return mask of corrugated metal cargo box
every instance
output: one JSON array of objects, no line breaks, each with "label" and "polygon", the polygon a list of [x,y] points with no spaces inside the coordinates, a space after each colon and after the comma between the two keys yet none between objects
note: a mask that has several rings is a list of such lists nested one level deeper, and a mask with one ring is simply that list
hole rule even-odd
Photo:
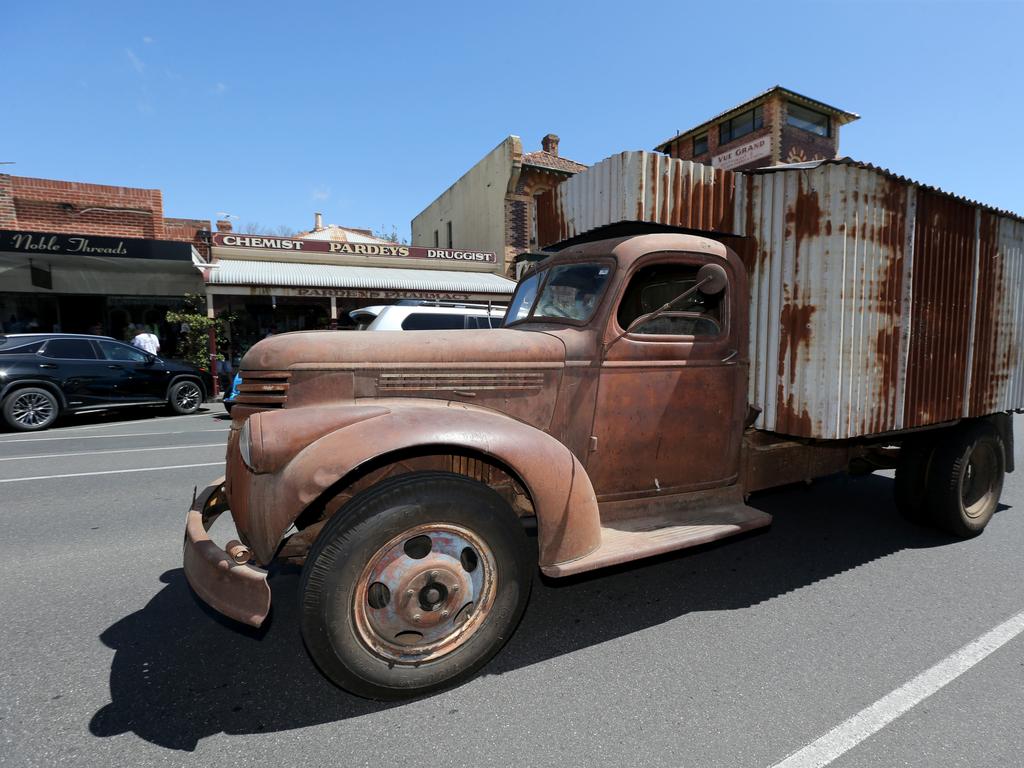
[{"label": "corrugated metal cargo box", "polygon": [[539,210],[538,231],[546,245],[620,222],[644,222],[747,237],[743,255],[750,276],[751,348],[750,402],[763,409],[755,427],[799,437],[837,439],[865,436],[1024,407],[1024,363],[1020,351],[1024,312],[1024,219],[926,187],[872,166],[841,159],[781,167],[744,174],[725,172],[647,152],[619,154],[564,182]]},{"label": "corrugated metal cargo box", "polygon": [[570,239],[610,224],[631,221],[670,224],[674,226],[740,235],[742,190],[736,185],[744,180],[740,174],[686,161],[676,160],[657,153],[634,151],[615,155],[574,176],[556,188],[556,194],[542,196],[538,204],[538,241],[543,246]]}]

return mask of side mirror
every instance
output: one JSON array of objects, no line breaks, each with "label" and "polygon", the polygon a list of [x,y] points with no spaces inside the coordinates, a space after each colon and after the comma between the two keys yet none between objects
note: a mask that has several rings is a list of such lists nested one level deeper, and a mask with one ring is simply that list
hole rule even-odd
[{"label": "side mirror", "polygon": [[726,271],[720,264],[714,263],[704,264],[698,271],[696,284],[702,294],[709,295],[715,295],[720,293],[726,288],[728,281],[728,277]]}]

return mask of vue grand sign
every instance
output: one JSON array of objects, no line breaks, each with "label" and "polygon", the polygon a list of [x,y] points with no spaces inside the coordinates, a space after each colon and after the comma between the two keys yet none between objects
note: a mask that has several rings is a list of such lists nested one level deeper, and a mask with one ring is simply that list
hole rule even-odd
[{"label": "vue grand sign", "polygon": [[41,256],[63,254],[70,255],[171,260],[178,261],[191,261],[191,244],[186,242],[107,237],[79,234],[60,234],[4,230],[0,230],[0,251],[19,252]]},{"label": "vue grand sign", "polygon": [[213,246],[266,250],[282,250],[297,253],[311,252],[350,255],[409,258],[496,264],[496,254],[491,252],[420,247],[388,243],[356,243],[338,242],[228,233],[213,233],[212,238]]}]

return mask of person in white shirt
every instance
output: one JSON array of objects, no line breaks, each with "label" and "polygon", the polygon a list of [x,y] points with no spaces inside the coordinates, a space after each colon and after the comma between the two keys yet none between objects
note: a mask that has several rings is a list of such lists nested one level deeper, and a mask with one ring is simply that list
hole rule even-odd
[{"label": "person in white shirt", "polygon": [[136,334],[132,340],[132,345],[149,353],[155,356],[159,353],[160,345],[159,340],[157,336],[145,330],[144,326],[138,326]]}]

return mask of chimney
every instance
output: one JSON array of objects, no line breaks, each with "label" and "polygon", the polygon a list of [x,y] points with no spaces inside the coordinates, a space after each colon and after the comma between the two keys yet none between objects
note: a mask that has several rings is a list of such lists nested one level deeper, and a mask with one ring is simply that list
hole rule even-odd
[{"label": "chimney", "polygon": [[556,156],[558,156],[559,137],[556,134],[550,133],[543,137],[542,142],[542,150]]},{"label": "chimney", "polygon": [[316,212],[315,215],[314,231],[318,231],[323,229],[322,218],[322,212]]},{"label": "chimney", "polygon": [[229,233],[233,231],[233,227],[230,220],[225,219],[223,220],[216,220],[216,226],[217,232],[222,232]]}]

